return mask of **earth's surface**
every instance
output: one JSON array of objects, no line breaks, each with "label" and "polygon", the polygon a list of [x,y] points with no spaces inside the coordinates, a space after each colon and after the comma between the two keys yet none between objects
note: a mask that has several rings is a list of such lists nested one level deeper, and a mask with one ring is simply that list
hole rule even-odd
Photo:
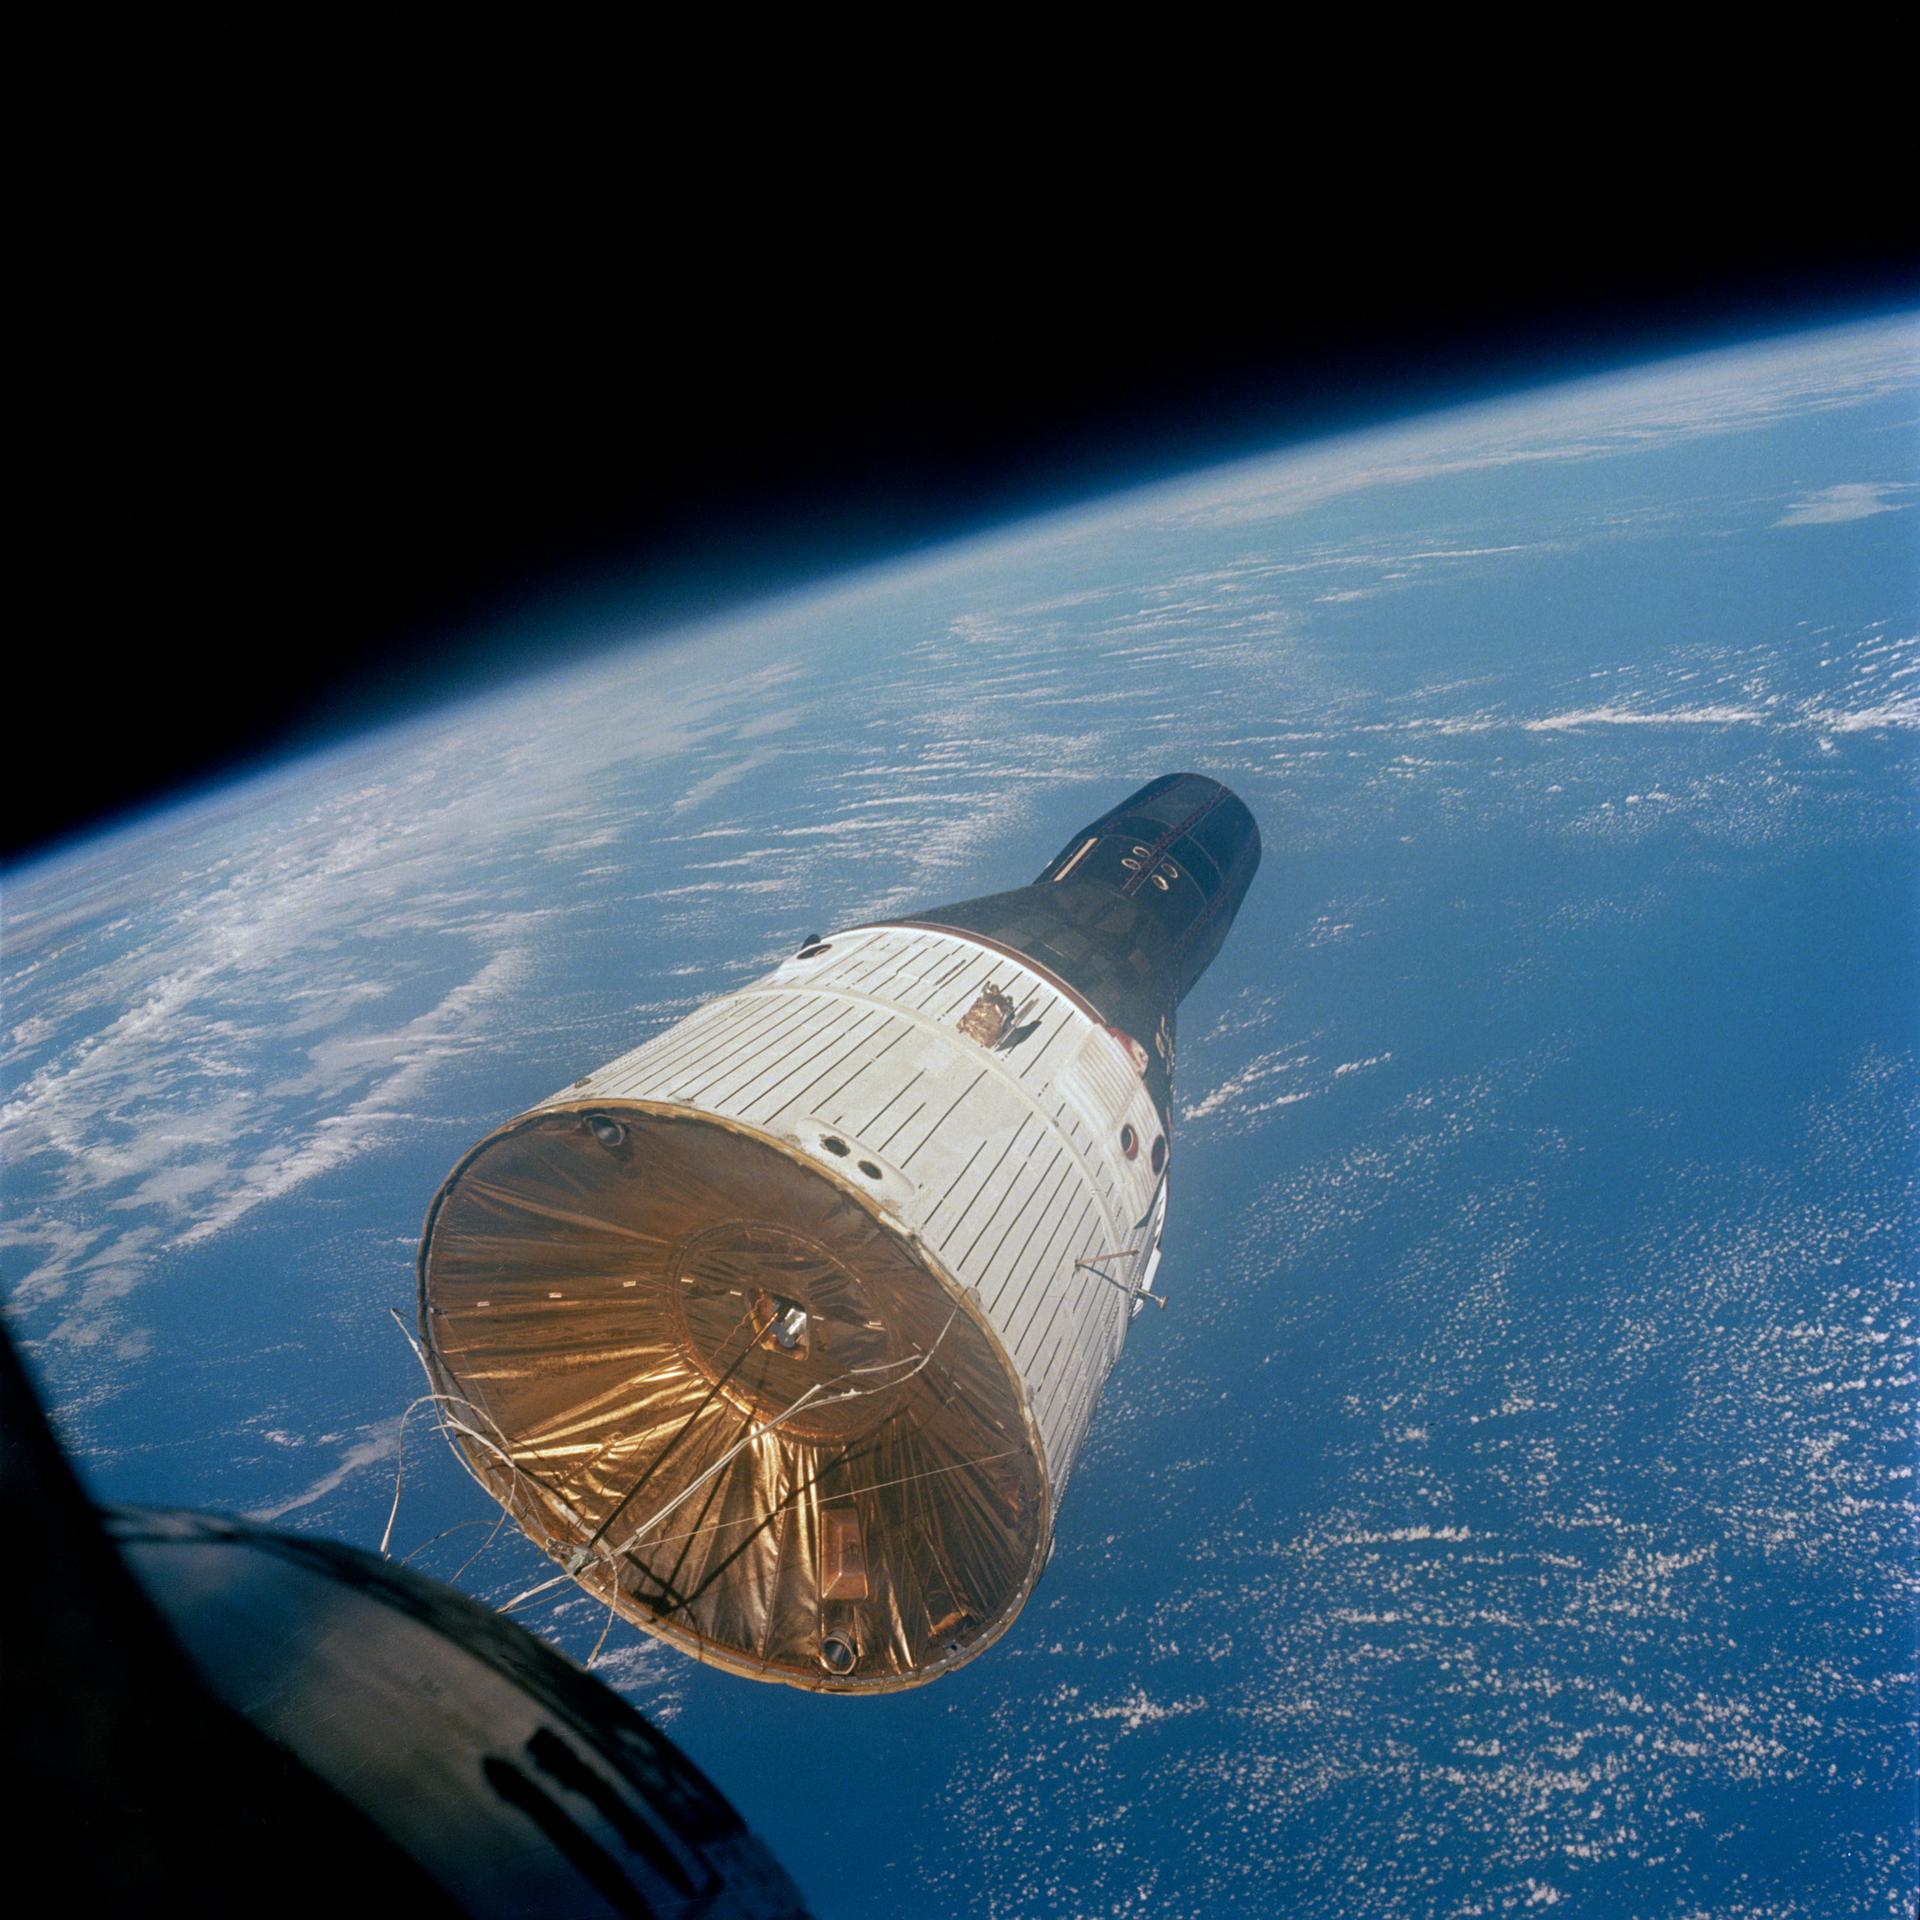
[{"label": "earth's surface", "polygon": [[[1183,1011],[1166,1312],[1136,1321],[1061,1513],[1057,1557],[1020,1622],[988,1656],[922,1692],[824,1700],[725,1677],[617,1627],[600,1668],[716,1776],[826,1916],[1072,1914],[1838,1916],[1906,1913],[1916,1880],[1916,1122],[1920,1117],[1920,326],[1834,332],[1338,439],[1041,522],[463,705],[18,871],[5,892],[4,1130],[8,1319],[99,1496],[250,1512],[371,1546],[382,1535],[416,1366],[386,1309],[411,1313],[414,1237],[441,1175],[488,1128],[834,925],[1027,880],[1075,827],[1152,774],[1191,767],[1225,778],[1259,817],[1266,860],[1231,940]],[[516,1534],[485,1545],[494,1511],[415,1415],[395,1549],[497,1603],[541,1569]],[[603,1616],[573,1599],[533,1623],[585,1658]]]}]

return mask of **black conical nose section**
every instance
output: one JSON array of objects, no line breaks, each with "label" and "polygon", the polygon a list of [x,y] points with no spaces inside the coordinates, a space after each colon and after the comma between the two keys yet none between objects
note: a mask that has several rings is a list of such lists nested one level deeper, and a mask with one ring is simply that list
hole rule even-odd
[{"label": "black conical nose section", "polygon": [[1062,889],[1131,904],[1135,912],[1107,916],[1123,923],[1129,940],[1124,964],[1139,973],[1142,959],[1155,983],[1176,1007],[1218,953],[1260,862],[1260,836],[1251,812],[1228,787],[1205,776],[1183,772],[1152,781],[1075,835],[1041,874],[1035,887]]}]

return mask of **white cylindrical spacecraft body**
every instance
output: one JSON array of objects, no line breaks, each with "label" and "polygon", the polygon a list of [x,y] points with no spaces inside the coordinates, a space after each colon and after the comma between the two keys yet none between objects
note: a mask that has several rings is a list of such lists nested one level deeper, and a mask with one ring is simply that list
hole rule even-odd
[{"label": "white cylindrical spacecraft body", "polygon": [[731,1670],[815,1689],[876,1692],[925,1681],[980,1652],[1014,1619],[1049,1553],[1055,1515],[1101,1389],[1155,1272],[1167,1204],[1174,1006],[1216,952],[1258,862],[1258,833],[1244,807],[1217,782],[1182,774],[1152,783],[1077,835],[1031,887],[811,939],[777,968],[579,1080],[481,1142],[452,1173],[431,1210],[421,1252],[421,1331],[443,1408],[473,1471],[568,1572],[639,1625]]}]

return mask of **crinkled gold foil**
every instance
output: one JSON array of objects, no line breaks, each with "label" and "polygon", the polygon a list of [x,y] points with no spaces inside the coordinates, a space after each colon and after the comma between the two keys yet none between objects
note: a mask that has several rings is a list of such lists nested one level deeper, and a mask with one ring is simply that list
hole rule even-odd
[{"label": "crinkled gold foil", "polygon": [[633,1623],[731,1671],[819,1690],[876,1691],[918,1684],[980,1652],[1015,1616],[1045,1555],[1046,1479],[1019,1380],[985,1321],[925,1251],[853,1189],[791,1147],[735,1123],[648,1102],[539,1109],[489,1136],[454,1171],[431,1209],[420,1257],[420,1327],[443,1411],[474,1472],[546,1552]]}]

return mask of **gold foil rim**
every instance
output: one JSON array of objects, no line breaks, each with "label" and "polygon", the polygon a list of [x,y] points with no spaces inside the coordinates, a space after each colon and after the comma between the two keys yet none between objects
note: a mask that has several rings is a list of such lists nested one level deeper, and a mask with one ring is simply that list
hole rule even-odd
[{"label": "gold foil rim", "polygon": [[[419,1254],[419,1323],[429,1368],[467,1465],[536,1543],[600,1601],[645,1630],[729,1672],[821,1691],[878,1693],[923,1684],[983,1652],[1017,1617],[1045,1560],[1052,1512],[1044,1452],[1019,1372],[978,1303],[915,1234],[848,1178],[785,1140],[725,1116],[659,1102],[570,1100],[523,1114],[478,1142],[447,1177],[428,1211]],[[764,1310],[806,1298],[818,1311],[784,1351]],[[711,1337],[733,1303],[705,1297],[741,1276],[742,1324],[715,1349]],[[782,1420],[781,1409],[810,1386],[862,1390],[862,1402],[815,1399]],[[889,1396],[865,1430],[834,1428],[827,1417]],[[753,1280],[753,1234],[762,1229],[769,1277]],[[645,1516],[677,1503],[642,1541],[625,1537]],[[881,1326],[853,1324],[863,1302]]]}]

